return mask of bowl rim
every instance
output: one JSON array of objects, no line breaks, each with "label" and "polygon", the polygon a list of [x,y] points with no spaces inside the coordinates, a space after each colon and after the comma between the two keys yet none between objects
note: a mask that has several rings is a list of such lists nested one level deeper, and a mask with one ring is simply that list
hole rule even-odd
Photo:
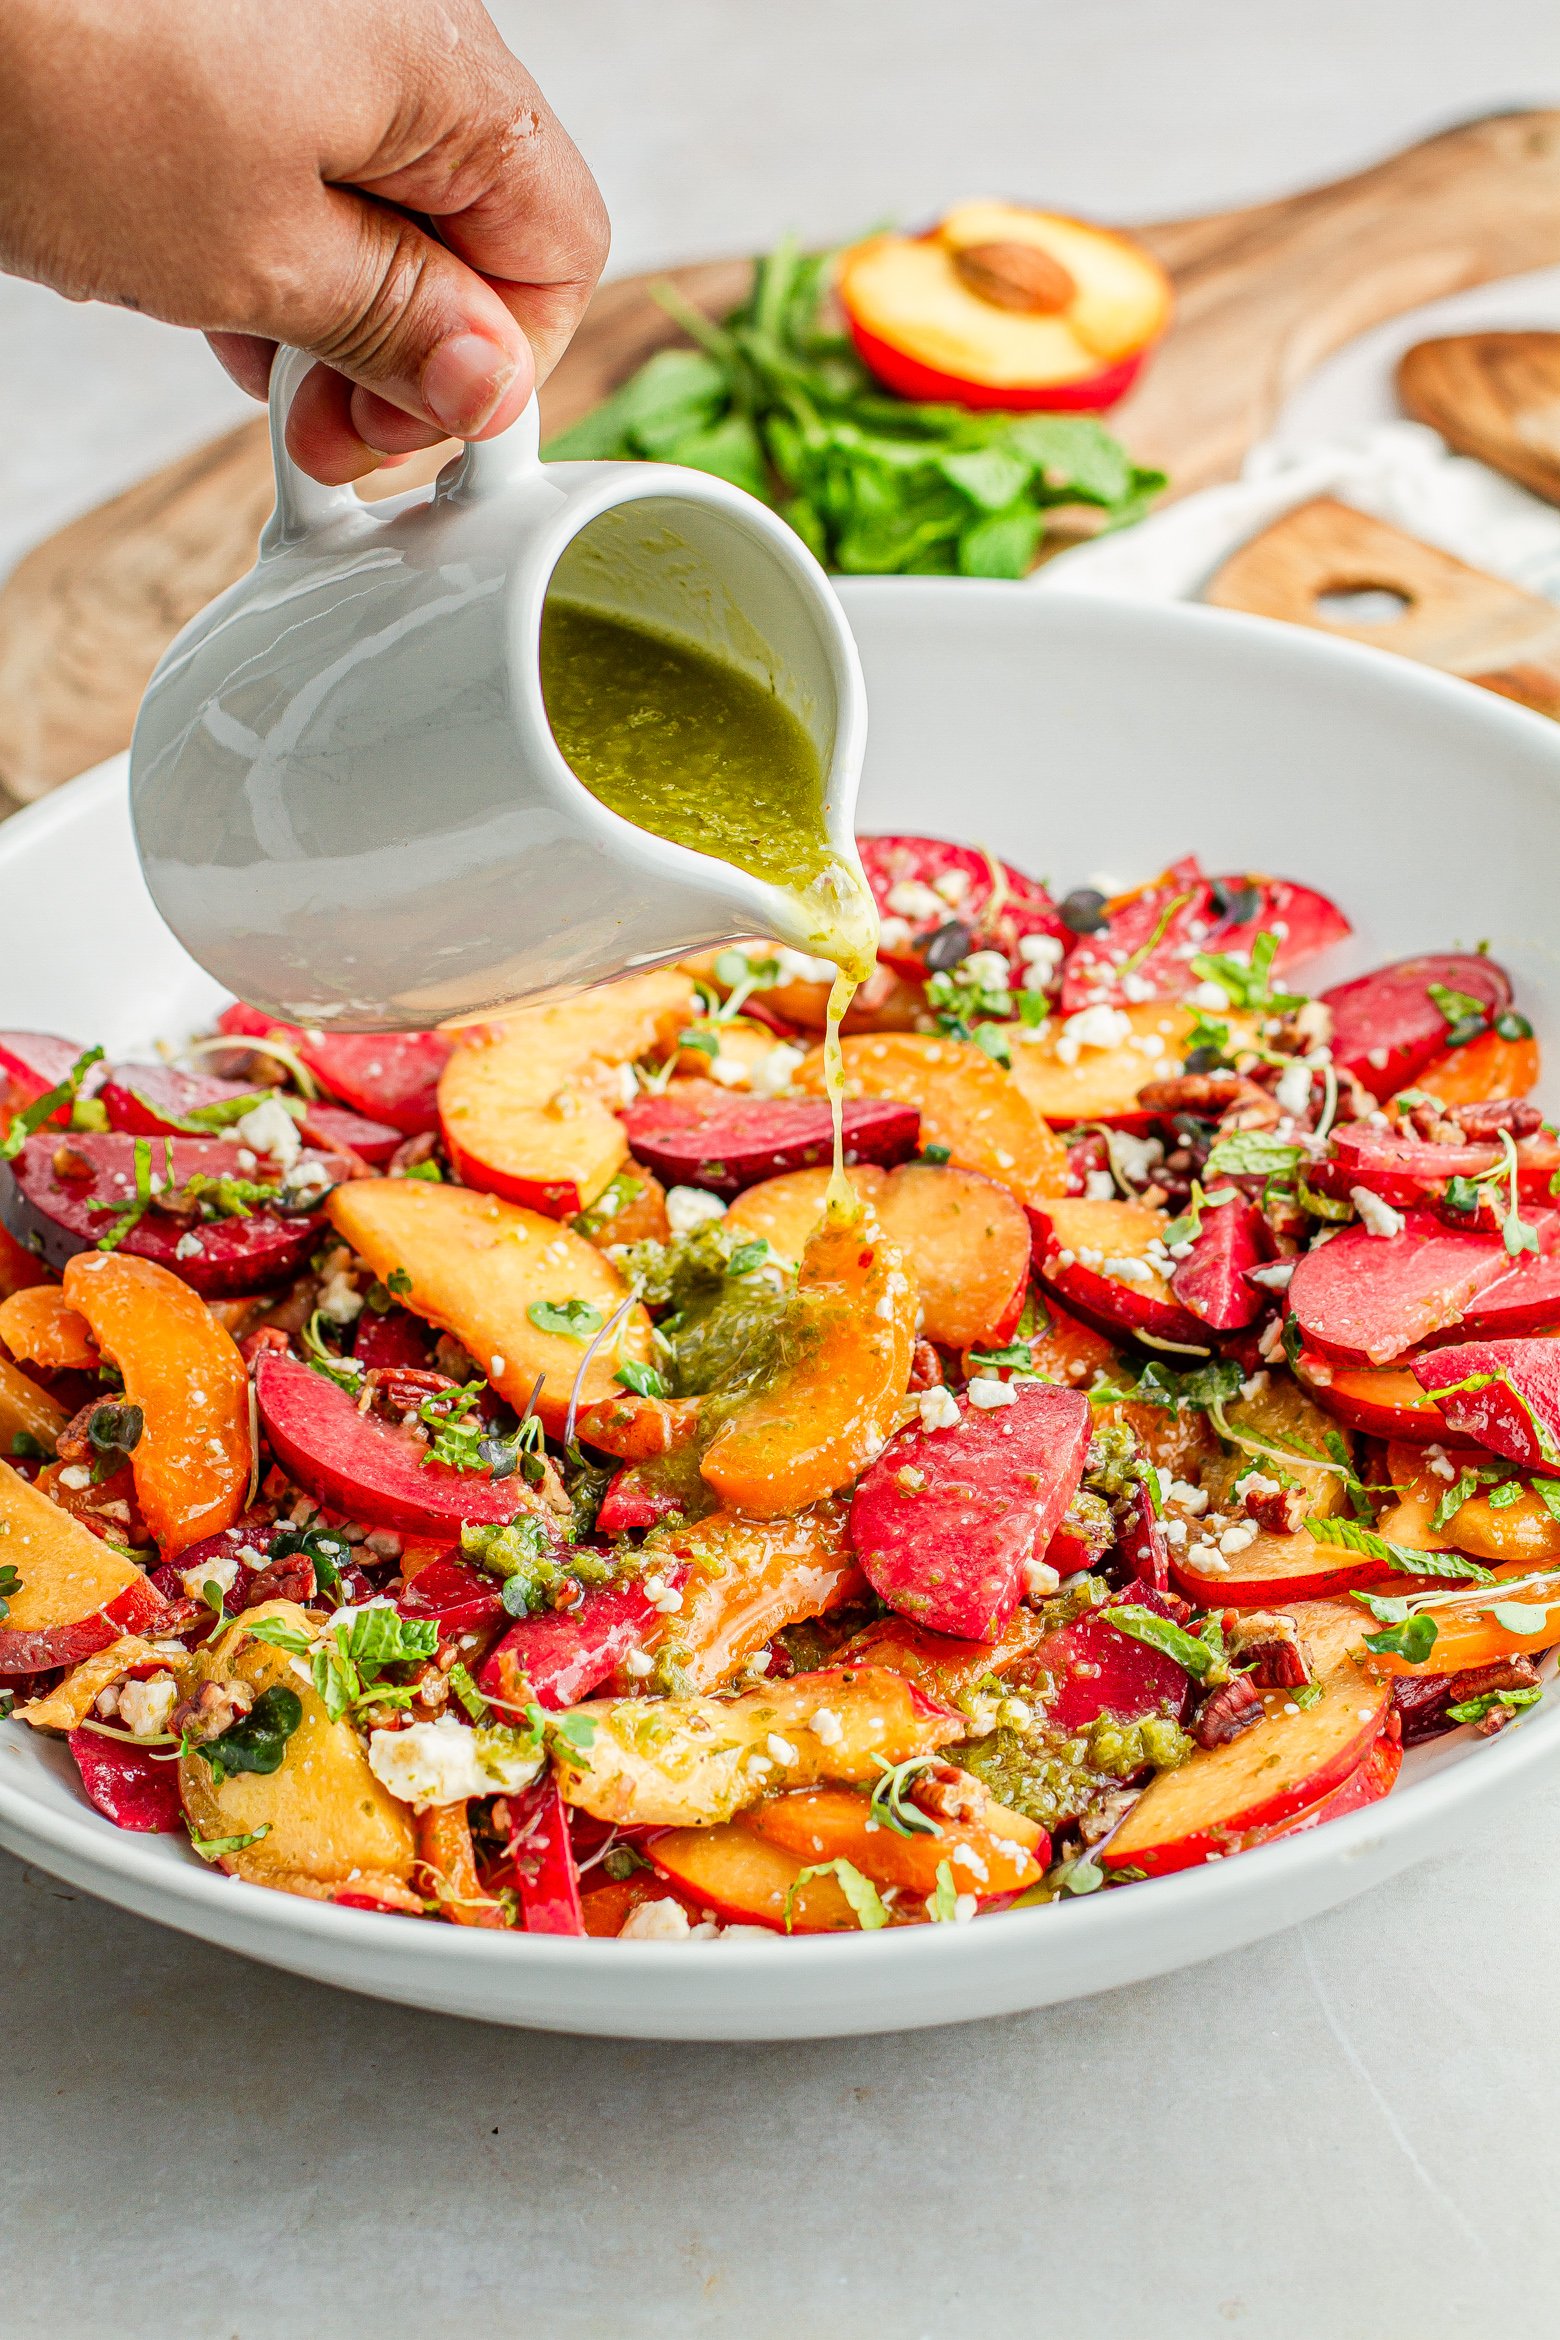
[{"label": "bowl rim", "polygon": [[[783,1974],[821,1984],[859,1974],[844,1962],[871,1954],[897,1986],[936,1971],[956,1997],[958,1980],[1006,1966],[1023,1941],[1039,1949],[1064,1905],[1072,1950],[1110,1943],[1118,1966],[1155,1937],[1181,1936],[1187,1957],[1215,1954],[1226,1942],[1200,1947],[1202,1913],[1224,1912],[1226,1939],[1249,1939],[1303,1913],[1295,1887],[1321,1870],[1359,1862],[1361,1885],[1374,1880],[1366,1857],[1399,1845],[1399,1865],[1432,1849],[1439,1824],[1547,1763],[1560,1748],[1560,1697],[1489,1742],[1476,1742],[1367,1808],[1291,1837],[1148,1881],[1153,1891],[1101,1894],[997,1913],[1004,1921],[740,1941],[743,1972],[757,1976],[760,1997]],[[122,1831],[87,1805],[63,1812],[0,1764],[0,1821],[47,1866],[47,1851],[114,1886],[136,1889],[133,1906],[198,1937],[227,1943],[232,1914],[241,1909],[247,1954],[292,1963],[278,1952],[286,1943],[396,1951],[397,1962],[416,1975],[562,1977],[658,1978],[706,1944],[538,1935],[409,1923],[397,1916],[293,1896],[167,1856],[178,1841]],[[1025,604],[1034,623],[1069,616],[1126,636],[1149,632],[1218,641],[1237,653],[1243,636],[1281,658],[1470,716],[1490,733],[1545,750],[1560,795],[1560,727],[1518,705],[1452,677],[1373,647],[1273,620],[1182,603],[1164,604],[974,580],[873,578],[837,581],[845,605],[936,599],[973,617],[981,607]],[[0,878],[61,830],[85,822],[125,793],[127,758],[121,754],[15,814],[0,827]],[[0,1723],[0,1749],[13,1738],[26,1724]],[[1153,1952],[1147,1972],[1182,1962]],[[567,2027],[589,2032],[589,2018],[569,2015]],[[693,2028],[677,2036],[732,2036]]]}]

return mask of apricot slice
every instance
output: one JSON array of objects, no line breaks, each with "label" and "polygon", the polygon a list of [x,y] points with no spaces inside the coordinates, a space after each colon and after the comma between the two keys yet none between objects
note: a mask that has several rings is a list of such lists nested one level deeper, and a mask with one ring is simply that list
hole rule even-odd
[{"label": "apricot slice", "polygon": [[134,1562],[99,1538],[5,1463],[0,1464],[0,1561],[17,1570],[20,1582],[8,1596],[9,1617],[0,1631],[0,1675],[22,1674],[80,1661],[153,1624],[166,1604]]},{"label": "apricot slice", "polygon": [[935,1832],[900,1835],[875,1821],[868,1796],[828,1785],[771,1798],[746,1816],[745,1826],[810,1865],[844,1858],[880,1887],[898,1887],[921,1901],[936,1892],[941,1865],[947,1864],[957,1892],[984,1898],[1024,1890],[1038,1882],[1049,1855],[1049,1837],[1036,1823],[989,1800],[980,1820],[940,1821]]},{"label": "apricot slice", "polygon": [[[1426,1677],[1459,1673],[1510,1655],[1539,1655],[1560,1640],[1560,1578],[1536,1586],[1529,1583],[1535,1564],[1525,1559],[1495,1566],[1493,1583],[1468,1589],[1467,1596],[1432,1610],[1438,1636],[1426,1658],[1414,1664],[1391,1652],[1369,1652],[1371,1672],[1388,1677],[1403,1675]],[[1538,1628],[1523,1633],[1502,1622],[1491,1612],[1508,1601],[1525,1612],[1520,1621]]]},{"label": "apricot slice", "polygon": [[1296,1366],[1297,1377],[1327,1411],[1348,1426],[1372,1435],[1429,1443],[1449,1437],[1448,1426],[1439,1408],[1420,1386],[1409,1366],[1366,1367],[1337,1365],[1313,1353],[1302,1351]]},{"label": "apricot slice", "polygon": [[556,1004],[512,1011],[499,1020],[462,1028],[438,1082],[439,1117],[452,1160],[465,1182],[555,1217],[575,1217],[598,1198],[627,1157],[627,1139],[613,1106],[612,1069],[649,1052],[665,1053],[693,1012],[696,995],[690,978],[674,969],[657,969]]},{"label": "apricot slice", "polygon": [[843,1510],[826,1502],[794,1518],[751,1520],[723,1510],[684,1528],[658,1530],[646,1541],[645,1552],[664,1576],[663,1558],[687,1568],[681,1583],[682,1609],[666,1617],[655,1639],[677,1667],[677,1679],[693,1692],[710,1691],[728,1680],[782,1629],[864,1597],[868,1588],[847,1542]]},{"label": "apricot slice", "polygon": [[673,1829],[653,1839],[650,1856],[683,1897],[724,1921],[802,1934],[859,1930],[860,1921],[833,1874],[802,1880],[806,1862],[740,1824]]},{"label": "apricot slice", "polygon": [[[407,1307],[457,1337],[512,1406],[523,1411],[542,1379],[535,1409],[549,1435],[561,1435],[589,1339],[538,1327],[531,1312],[575,1300],[586,1304],[605,1325],[629,1297],[618,1271],[592,1243],[553,1220],[492,1195],[423,1180],[359,1180],[334,1191],[327,1210],[338,1231],[367,1261],[381,1281],[410,1279],[410,1292],[393,1286]],[[579,1384],[582,1407],[615,1395],[618,1361],[650,1362],[650,1326],[642,1307],[629,1307],[618,1333],[602,1342]]]},{"label": "apricot slice", "polygon": [[1515,1501],[1497,1506],[1489,1501],[1494,1489],[1482,1486],[1452,1514],[1440,1532],[1431,1524],[1442,1499],[1456,1483],[1465,1463],[1482,1463],[1484,1455],[1453,1452],[1446,1458],[1454,1468],[1450,1480],[1431,1470],[1423,1454],[1410,1445],[1393,1442],[1387,1449],[1387,1474],[1397,1492],[1398,1501],[1378,1517],[1378,1532],[1391,1541],[1426,1550],[1450,1547],[1486,1563],[1540,1566],[1560,1557],[1560,1526],[1531,1485],[1521,1487]]},{"label": "apricot slice", "polygon": [[14,1293],[0,1304],[0,1339],[14,1358],[47,1370],[75,1369],[96,1372],[102,1360],[85,1318],[69,1306],[60,1287],[42,1284]]},{"label": "apricot slice", "polygon": [[438,1902],[438,1914],[455,1925],[504,1930],[507,1922],[504,1906],[496,1895],[485,1893],[479,1880],[467,1804],[432,1805],[415,1814],[414,1825],[417,1846],[416,1877],[428,1899]]},{"label": "apricot slice", "polygon": [[[1240,1500],[1235,1483],[1244,1471],[1254,1470],[1271,1478],[1283,1473],[1302,1498],[1305,1516],[1329,1516],[1347,1509],[1347,1491],[1337,1470],[1305,1459],[1305,1452],[1327,1456],[1327,1435],[1339,1436],[1318,1404],[1281,1371],[1260,1375],[1249,1396],[1241,1394],[1228,1405],[1226,1417],[1232,1429],[1253,1442],[1249,1448],[1238,1443],[1203,1465],[1199,1481],[1215,1510],[1239,1512]],[[1343,1439],[1344,1454],[1350,1453],[1350,1441]]]},{"label": "apricot slice", "polygon": [[365,1744],[349,1719],[331,1720],[316,1690],[295,1669],[288,1653],[254,1637],[247,1628],[259,1618],[273,1618],[308,1636],[312,1631],[307,1613],[289,1601],[269,1601],[248,1612],[194,1657],[192,1682],[237,1679],[259,1694],[280,1686],[297,1696],[304,1712],[275,1773],[240,1772],[215,1785],[213,1768],[196,1748],[180,1756],[180,1793],[192,1835],[206,1841],[263,1834],[260,1841],[220,1855],[220,1868],[249,1882],[319,1896],[347,1887],[370,1899],[385,1882],[408,1886],[417,1852],[411,1813],[384,1788],[369,1767]]},{"label": "apricot slice", "polygon": [[898,1253],[865,1207],[855,1214],[830,1215],[806,1245],[783,1333],[776,1375],[718,1428],[701,1461],[702,1475],[727,1507],[764,1518],[800,1511],[852,1482],[888,1438],[907,1387],[915,1337],[916,1292]]},{"label": "apricot slice", "polygon": [[[842,1041],[846,1096],[897,1100],[919,1110],[921,1147],[946,1147],[953,1165],[983,1173],[1006,1186],[1026,1205],[1066,1193],[1070,1171],[1065,1147],[1040,1118],[1016,1081],[972,1042],[910,1033],[857,1035]],[[815,1096],[825,1094],[825,1068],[822,1048],[811,1053],[795,1074],[795,1087]]]},{"label": "apricot slice", "polygon": [[1355,1603],[1318,1601],[1298,1604],[1291,1610],[1311,1661],[1316,1698],[1301,1709],[1284,1689],[1263,1693],[1264,1719],[1221,1747],[1197,1750],[1181,1767],[1157,1774],[1099,1857],[1106,1869],[1135,1868],[1159,1876],[1234,1850],[1245,1831],[1286,1819],[1342,1784],[1364,1760],[1383,1727],[1390,1704],[1390,1686],[1362,1668],[1364,1634],[1371,1629],[1369,1617]]},{"label": "apricot slice", "polygon": [[231,1526],[242,1511],[253,1464],[247,1371],[232,1338],[181,1279],[150,1261],[118,1253],[81,1253],[67,1264],[63,1296],[89,1324],[100,1352],[120,1368],[127,1400],[141,1409],[145,1428],[131,1456],[138,1505],[166,1558]]},{"label": "apricot slice", "polygon": [[[856,1192],[872,1204],[888,1237],[900,1249],[918,1288],[924,1337],[940,1345],[962,1349],[980,1341],[1002,1342],[1017,1321],[1028,1285],[1031,1242],[1028,1220],[1008,1188],[976,1172],[926,1164],[905,1164],[888,1174],[865,1164],[850,1171]],[[732,1205],[725,1224],[736,1233],[763,1235],[781,1259],[796,1260],[823,1214],[830,1174],[819,1169],[791,1173],[751,1188]]]},{"label": "apricot slice", "polygon": [[[1118,1043],[1104,1047],[1084,1047],[1068,1035],[1066,1022],[1055,1018],[1033,1031],[1017,1023],[1002,1027],[1010,1045],[1013,1078],[1038,1113],[1053,1124],[1099,1122],[1127,1130],[1147,1130],[1156,1118],[1138,1104],[1139,1091],[1148,1083],[1164,1079],[1179,1069],[1197,1017],[1179,1001],[1151,1001],[1131,1004],[1118,1010],[1128,1029]],[[1232,1015],[1220,1018],[1230,1026],[1233,1049],[1255,1034],[1255,1020]]]},{"label": "apricot slice", "polygon": [[883,1670],[834,1667],[804,1674],[731,1699],[696,1696],[592,1702],[572,1710],[594,1723],[588,1754],[560,1734],[553,1746],[564,1799],[616,1825],[702,1826],[721,1821],[779,1788],[812,1784],[820,1779],[876,1781],[883,1767],[928,1754],[966,1735],[964,1719],[926,1697],[900,1676]]},{"label": "apricot slice", "polygon": [[1177,1300],[1165,1270],[1170,1264],[1162,1246],[1168,1216],[1145,1203],[1078,1200],[1048,1201],[1035,1212],[1038,1272],[1043,1283],[1079,1315],[1117,1335],[1141,1333],[1184,1346],[1206,1349],[1208,1328]]}]

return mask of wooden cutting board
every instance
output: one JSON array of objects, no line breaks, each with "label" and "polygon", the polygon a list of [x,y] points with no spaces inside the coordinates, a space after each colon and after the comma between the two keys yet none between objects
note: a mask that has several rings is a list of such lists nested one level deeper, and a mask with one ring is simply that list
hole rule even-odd
[{"label": "wooden cutting board", "polygon": [[[1394,527],[1328,497],[1298,507],[1240,548],[1219,570],[1202,597],[1216,606],[1282,619],[1387,649],[1464,678],[1552,717],[1560,717],[1560,608]],[[1349,613],[1349,600],[1364,595],[1399,604],[1371,618]]]},{"label": "wooden cutting board", "polygon": [[[1112,422],[1139,460],[1168,469],[1176,495],[1234,476],[1292,388],[1332,350],[1383,319],[1454,291],[1551,262],[1560,247],[1560,110],[1495,115],[1443,134],[1351,178],[1268,204],[1138,229],[1174,275],[1179,307],[1170,336]],[[258,417],[71,524],[29,554],[0,589],[0,781],[14,800],[30,799],[127,744],[137,702],[157,657],[186,618],[248,567],[271,496],[264,423]],[[638,276],[604,286],[543,396],[544,429],[557,430],[580,416],[677,332]],[[668,272],[687,298],[718,314],[743,297],[750,264],[724,259]],[[383,476],[379,492],[399,492],[416,478],[410,467]],[[444,456],[421,462],[429,478]]]},{"label": "wooden cutting board", "polygon": [[1438,430],[1455,450],[1476,457],[1552,503],[1560,504],[1560,332],[1528,330],[1472,333],[1440,337],[1415,344],[1399,362],[1396,385],[1406,413]]}]

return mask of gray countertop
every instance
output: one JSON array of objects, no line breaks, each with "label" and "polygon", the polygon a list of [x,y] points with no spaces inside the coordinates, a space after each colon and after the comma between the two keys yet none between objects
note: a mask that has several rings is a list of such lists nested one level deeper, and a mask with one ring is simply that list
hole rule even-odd
[{"label": "gray countertop", "polygon": [[[1560,2234],[1545,2202],[1560,2074],[1548,1951],[1560,1927],[1560,1782],[1549,1783],[1449,1855],[1302,1929],[1158,1983],[1006,2022],[822,2045],[670,2047],[527,2036],[377,2005],[249,1965],[101,1905],[0,1854],[7,2076],[1,2167],[4,2326],[61,2340],[487,2340],[487,2335],[772,2335],[1203,2340],[1228,2328],[1273,2340],[1437,2340],[1518,2320],[1542,2330],[1560,2297]],[[1123,0],[1065,12],[1051,0],[789,0],[576,1],[566,9],[510,0],[494,11],[589,153],[615,210],[619,269],[764,242],[786,225],[822,239],[988,188],[1122,216],[1160,216],[1282,193],[1488,106],[1560,97],[1560,29],[1551,0],[1266,0]],[[0,280],[0,571],[42,533],[249,410],[189,336]]]}]

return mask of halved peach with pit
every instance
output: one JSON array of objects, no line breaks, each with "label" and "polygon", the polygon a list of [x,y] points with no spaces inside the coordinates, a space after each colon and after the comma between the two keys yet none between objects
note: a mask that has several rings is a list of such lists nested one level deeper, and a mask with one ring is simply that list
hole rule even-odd
[{"label": "halved peach with pit", "polygon": [[876,234],[845,252],[839,265],[838,290],[857,348],[878,378],[904,396],[996,408],[1102,409],[1123,396],[1170,319],[1172,297],[1169,277],[1149,251],[1124,235],[1058,214],[989,200],[961,204],[926,235]]}]

